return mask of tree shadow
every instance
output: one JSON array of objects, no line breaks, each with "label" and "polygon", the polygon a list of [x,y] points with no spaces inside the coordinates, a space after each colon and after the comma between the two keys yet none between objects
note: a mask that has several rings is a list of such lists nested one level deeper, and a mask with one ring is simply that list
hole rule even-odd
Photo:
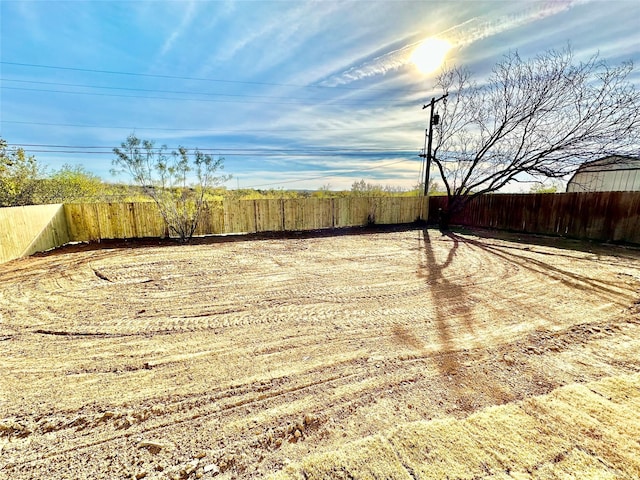
[{"label": "tree shadow", "polygon": [[[481,326],[487,323],[483,321],[481,310],[475,310],[473,292],[465,286],[465,279],[459,274],[460,266],[455,262],[456,256],[464,257],[463,250],[481,251],[481,256],[491,262],[493,256],[499,263],[515,266],[539,277],[542,283],[545,277],[558,284],[584,294],[594,295],[597,299],[625,308],[637,300],[637,284],[630,285],[625,278],[617,283],[584,275],[571,269],[570,259],[576,257],[560,251],[559,255],[570,257],[567,267],[553,265],[554,252],[530,252],[530,245],[492,242],[479,238],[452,232],[441,233],[424,229],[419,239],[418,277],[424,280],[432,301],[433,315],[424,321],[433,326],[439,351],[429,356],[438,372],[445,400],[453,401],[458,408],[466,413],[491,404],[502,404],[535,393],[546,393],[557,386],[553,378],[548,376],[529,355],[520,351],[518,345],[526,345],[527,337],[500,344],[491,343],[467,348],[458,341],[463,334],[474,342],[484,337]],[[525,303],[518,308],[527,308]],[[492,302],[489,298],[483,302]]]},{"label": "tree shadow", "polygon": [[[563,269],[541,260],[522,253],[529,249],[525,247],[519,248],[508,245],[499,245],[491,244],[468,237],[463,237],[456,233],[451,232],[447,234],[473,248],[477,248],[506,262],[534,273],[542,275],[559,282],[563,285],[579,291],[592,291],[604,300],[624,307],[628,306],[628,301],[633,295],[633,289],[629,289],[629,298],[624,299],[625,295],[611,286],[611,281],[603,281]],[[547,255],[541,252],[536,252],[537,255]],[[557,254],[548,254],[555,258]]]},{"label": "tree shadow", "polygon": [[640,254],[640,245],[621,243],[605,243],[593,240],[569,238],[558,235],[550,235],[520,232],[507,231],[473,227],[456,227],[453,231],[457,233],[468,234],[481,238],[501,240],[522,245],[533,245],[550,247],[562,250],[576,251],[586,253],[614,255],[623,255],[628,254],[637,258]]},{"label": "tree shadow", "polygon": [[469,334],[474,332],[474,320],[473,313],[468,304],[464,287],[453,282],[445,275],[445,270],[450,266],[454,259],[460,243],[460,238],[449,233],[442,233],[452,241],[452,245],[444,262],[438,263],[428,229],[423,229],[422,239],[424,244],[424,255],[419,263],[418,277],[424,279],[428,285],[435,311],[434,321],[442,354],[438,358],[438,364],[441,374],[448,376],[457,374],[460,368],[460,363],[453,339],[453,332],[457,323],[461,321]]}]

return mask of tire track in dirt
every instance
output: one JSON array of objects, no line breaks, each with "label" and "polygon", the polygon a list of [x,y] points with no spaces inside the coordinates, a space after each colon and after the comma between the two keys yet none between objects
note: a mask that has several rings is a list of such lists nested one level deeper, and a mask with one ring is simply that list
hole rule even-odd
[{"label": "tire track in dirt", "polygon": [[[455,416],[461,418],[478,409],[548,392],[561,385],[640,370],[637,352],[640,324],[634,302],[640,298],[640,255],[627,250],[588,252],[459,235],[442,237],[438,232],[408,231],[353,237],[337,237],[67,253],[0,265],[0,308],[11,338],[0,343],[0,361],[7,376],[1,385],[13,403],[0,403],[0,448],[8,463],[0,469],[14,478],[30,478],[43,468],[49,478],[106,478],[147,472],[147,476],[192,478],[202,467],[183,474],[194,458],[217,464],[229,478],[258,478],[307,453],[326,450],[399,422]],[[149,439],[162,439],[174,447],[153,452],[137,445]],[[31,389],[59,389],[61,393],[48,402]],[[37,351],[41,357],[20,353]]]},{"label": "tire track in dirt", "polygon": [[[422,364],[410,372],[406,372],[401,379],[396,378],[393,384],[381,385],[374,375],[379,366],[375,366],[360,374],[345,375],[341,374],[321,381],[314,381],[272,392],[265,390],[266,385],[247,385],[233,392],[234,401],[225,406],[228,392],[222,391],[201,397],[193,397],[171,404],[167,404],[159,399],[155,402],[164,406],[164,411],[155,410],[156,416],[168,412],[185,411],[185,415],[174,414],[169,422],[132,430],[96,443],[80,445],[52,454],[45,454],[34,460],[50,458],[56,455],[65,455],[78,450],[95,447],[104,443],[117,441],[137,435],[153,432],[170,426],[174,427],[199,421],[210,416],[222,416],[230,411],[251,406],[255,409],[266,409],[264,405],[282,396],[281,403],[292,403],[302,395],[318,394],[315,390],[323,388],[332,383],[334,388],[341,384],[368,381],[375,387],[361,389],[356,399],[348,398],[333,405],[319,414],[311,414],[316,431],[326,424],[329,417],[338,420],[348,417],[355,409],[364,407],[372,403],[380,389],[396,388],[400,385],[410,384],[415,388],[422,388],[434,379],[425,379],[421,371],[425,368]],[[564,336],[557,333],[540,334],[535,337],[538,344],[542,338],[559,340],[565,347],[574,343],[572,338],[585,332],[597,334],[604,332],[614,333],[616,329],[606,326],[586,325],[579,328],[573,328],[566,332]],[[270,429],[261,436],[256,437],[252,442],[265,446],[276,445],[278,439],[292,439],[294,431],[289,431],[290,422],[281,429]],[[133,416],[140,419],[140,426],[148,421],[147,415],[130,414],[109,415],[108,419],[114,423]],[[393,376],[394,371],[399,370],[400,364],[389,361],[384,361],[384,376]],[[475,410],[481,406],[467,405],[461,404],[466,413]],[[65,427],[78,425],[78,418],[64,423]],[[90,422],[81,421],[79,424],[84,430],[90,426]],[[208,411],[206,406],[214,402],[217,408],[213,411]],[[308,372],[307,378],[314,378],[319,372]],[[553,346],[549,346],[548,350],[558,352],[557,343]],[[250,395],[261,390],[268,393],[259,394],[255,398]],[[532,342],[528,340],[521,345],[523,349]],[[248,399],[236,398],[243,395],[249,395]],[[284,423],[282,419],[277,419],[276,425]],[[534,356],[542,353],[536,350]],[[95,424],[105,421],[101,418]],[[478,358],[477,351],[472,357]],[[310,436],[306,432],[304,440]],[[180,403],[183,408],[176,408]],[[430,357],[438,355],[434,352]],[[302,411],[299,416],[306,415]],[[26,458],[24,464],[29,462]]]},{"label": "tire track in dirt", "polygon": [[[289,417],[274,419],[271,424],[274,425],[262,434],[249,439],[244,439],[234,445],[234,451],[260,447],[268,450],[272,448],[277,449],[285,441],[296,439],[295,442],[313,441],[314,437],[327,434],[326,427],[330,417],[332,426],[350,416],[356,411],[372,404],[379,395],[380,389],[401,388],[405,384],[417,388],[424,388],[425,380],[420,372],[425,366],[420,366],[410,375],[405,375],[401,380],[397,379],[393,385],[379,385],[378,380],[370,380],[376,387],[362,389],[356,398],[345,398],[343,402],[311,415],[299,438],[295,438],[295,432],[310,412],[300,412],[293,420]],[[245,402],[238,400],[213,412],[200,411],[202,399],[193,398],[187,399],[188,416],[184,417],[176,415],[168,423],[129,431],[120,436],[111,438],[99,443],[79,446],[55,453],[58,455],[67,455],[82,449],[91,448],[107,442],[116,442],[120,440],[170,427],[174,428],[182,425],[182,428],[189,430],[188,424],[196,423],[209,416],[221,416],[232,410],[241,409],[251,406],[255,409],[265,410],[267,406],[261,404],[270,402],[280,396],[284,396],[281,403],[289,404],[301,396],[317,393],[303,390],[324,387],[331,382],[335,382],[339,378],[333,378],[323,382],[313,382],[309,384],[252,399]],[[483,406],[473,405],[462,401],[459,405],[465,415]],[[242,389],[245,394],[260,390],[260,386],[252,385]],[[35,462],[52,458],[52,455],[41,455]],[[359,381],[371,377],[368,372],[358,377]],[[386,371],[385,375],[389,375],[391,365],[387,362],[384,367]],[[220,398],[209,398],[204,402],[220,401]],[[167,411],[175,410],[175,406],[167,406]],[[541,389],[541,392],[550,391],[552,387]],[[234,392],[234,397],[238,396],[241,392]],[[147,422],[142,416],[141,424]],[[313,424],[313,429],[306,428]],[[352,378],[344,377],[348,380],[355,380]],[[296,422],[295,418],[303,419]],[[121,418],[113,416],[114,420]]]},{"label": "tire track in dirt", "polygon": [[[267,394],[260,394],[256,398],[238,399],[239,392],[235,391],[233,400],[227,404],[223,401],[229,399],[226,391],[220,396],[208,394],[194,398],[189,396],[187,408],[178,408],[184,401],[177,402],[165,406],[165,410],[173,414],[172,418],[167,422],[127,432],[94,442],[74,446],[61,450],[57,449],[47,454],[40,454],[39,458],[32,460],[26,459],[21,462],[27,464],[34,461],[63,456],[78,450],[94,447],[133,436],[153,432],[170,426],[175,427],[214,415],[222,415],[236,409],[245,408],[250,405],[273,400],[281,396],[291,395],[296,396],[303,391],[337,382],[348,382],[354,375],[343,376],[342,375],[320,380],[314,380],[302,385],[297,385]],[[105,412],[93,421],[93,426],[106,420],[117,428],[127,428],[146,420],[146,415],[140,415],[133,411],[128,414],[112,414],[112,412]],[[74,416],[73,420],[57,425],[63,428],[71,428],[79,426],[83,429],[91,426],[88,420]],[[12,433],[16,436],[23,437],[35,433],[22,425],[17,424]],[[217,402],[216,408],[209,412],[198,411],[201,403]],[[42,429],[45,433],[56,431],[56,429],[45,423]],[[245,394],[252,395],[258,388],[249,385]],[[10,427],[5,425],[3,429],[4,436],[11,436]],[[187,410],[188,414],[183,416],[175,415],[175,411]],[[155,410],[155,415],[161,415],[162,410]]]}]

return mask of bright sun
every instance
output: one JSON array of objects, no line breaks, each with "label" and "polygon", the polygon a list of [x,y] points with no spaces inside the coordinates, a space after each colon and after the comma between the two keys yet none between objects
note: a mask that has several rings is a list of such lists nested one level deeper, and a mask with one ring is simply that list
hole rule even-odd
[{"label": "bright sun", "polygon": [[439,68],[442,64],[446,55],[452,46],[447,41],[432,37],[423,41],[413,52],[410,58],[411,61],[424,75],[432,72]]}]

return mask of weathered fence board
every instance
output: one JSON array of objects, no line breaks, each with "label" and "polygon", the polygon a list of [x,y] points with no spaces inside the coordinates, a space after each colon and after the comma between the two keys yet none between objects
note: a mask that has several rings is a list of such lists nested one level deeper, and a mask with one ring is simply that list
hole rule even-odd
[{"label": "weathered fence board", "polygon": [[0,263],[15,259],[24,256],[58,247],[70,241],[66,218],[62,204],[44,205],[4,208],[0,208]]},{"label": "weathered fence board", "polygon": [[[534,233],[560,235],[576,238],[635,243],[640,245],[640,192],[602,192],[597,193],[533,194],[497,194],[480,197],[453,218],[452,223],[456,224]],[[424,197],[348,197],[324,199],[226,200],[206,204],[195,235],[335,228],[366,225],[370,223],[387,224],[409,223],[429,216],[430,222],[438,222],[438,209],[446,205],[447,197],[431,197],[428,202]],[[0,208],[0,262],[56,247],[72,241],[96,241],[107,239],[166,237],[168,232],[154,202],[134,203],[94,203]]]},{"label": "weathered fence board", "polygon": [[74,241],[96,241],[100,239],[100,232],[97,220],[96,204],[65,204],[64,209],[67,220],[70,238]]},{"label": "weathered fence board", "polygon": [[333,199],[325,199],[311,198],[309,199],[285,199],[283,203],[284,219],[284,230],[289,231],[314,230],[334,227],[333,214]]},{"label": "weathered fence board", "polygon": [[69,235],[72,241],[98,241],[104,239],[122,239],[131,238],[162,237],[166,235],[166,228],[155,204],[151,202],[141,202],[137,203],[91,203],[87,204],[77,203],[65,205],[65,212],[69,228]]},{"label": "weathered fence board", "polygon": [[159,214],[155,203],[151,202],[140,202],[128,204],[132,206],[131,212],[133,216],[131,220],[134,225],[134,233],[137,238],[141,238],[158,237],[166,235],[166,227],[162,218]]},{"label": "weathered fence board", "polygon": [[285,230],[284,209],[284,199],[272,200],[261,199],[259,200],[254,200],[256,220],[256,231],[267,232],[283,231]]},{"label": "weathered fence board", "polygon": [[[559,235],[575,238],[617,242],[640,243],[640,192],[599,192],[595,193],[528,194],[495,194],[478,197],[452,218],[451,224],[491,228],[531,233]],[[430,197],[429,222],[437,223],[439,210],[447,205],[447,197]]]},{"label": "weathered fence board", "polygon": [[224,233],[224,211],[222,202],[210,202],[205,204],[194,235],[199,235],[220,234]]},{"label": "weathered fence board", "polygon": [[254,200],[224,200],[224,233],[247,233],[256,232],[256,205]]},{"label": "weathered fence board", "polygon": [[427,199],[423,197],[392,197],[385,201],[379,201],[383,199],[376,199],[376,204],[374,210],[374,216],[376,223],[387,224],[396,224],[409,223],[426,218],[427,206]]},{"label": "weathered fence board", "polygon": [[366,225],[369,213],[369,198],[354,197],[350,198],[346,198],[338,198],[334,199],[334,225],[337,227],[348,227],[360,225]]}]

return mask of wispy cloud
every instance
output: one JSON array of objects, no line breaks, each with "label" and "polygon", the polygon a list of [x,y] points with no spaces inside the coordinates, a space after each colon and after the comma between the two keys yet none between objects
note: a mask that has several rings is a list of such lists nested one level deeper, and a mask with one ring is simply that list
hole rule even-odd
[{"label": "wispy cloud", "polygon": [[[186,9],[179,24],[176,28],[165,41],[162,47],[160,54],[162,56],[166,55],[171,49],[176,41],[185,31],[189,26],[195,17],[197,4],[195,1],[186,2]],[[185,5],[185,3],[180,3],[181,7]]]},{"label": "wispy cloud", "polygon": [[[478,41],[566,11],[577,4],[586,2],[582,0],[565,0],[554,2],[547,2],[542,5],[537,4],[520,13],[491,18],[484,16],[478,16],[454,26],[433,36],[445,38],[455,47],[464,47]],[[403,46],[351,67],[344,71],[333,75],[323,81],[320,85],[331,86],[345,85],[352,82],[379,75],[383,75],[390,71],[394,71],[410,63],[410,57],[413,51],[424,39],[417,42],[408,43]]]},{"label": "wispy cloud", "polygon": [[[339,5],[332,2],[305,2],[299,3],[286,4],[275,10],[269,10],[260,15],[259,21],[251,21],[243,26],[235,35],[219,45],[217,51],[207,60],[206,64],[218,64],[226,62],[248,50],[253,57],[255,50],[260,51],[260,57],[255,59],[262,63],[269,63],[274,58],[281,58],[292,54],[298,47],[302,43],[326,27],[322,20],[333,13]],[[253,68],[257,70],[258,66],[254,63]],[[251,20],[256,20],[249,17],[245,17]]]},{"label": "wispy cloud", "polygon": [[465,23],[463,28],[456,28],[449,34],[452,42],[458,46],[463,47],[480,40],[511,30],[524,26],[530,23],[550,17],[566,11],[579,4],[588,3],[584,0],[563,0],[554,2],[546,2],[541,5],[534,5],[530,7],[525,11],[520,13],[499,17],[489,20],[482,17],[477,17]]},{"label": "wispy cloud", "polygon": [[3,2],[0,6],[0,15],[3,15],[7,20],[13,17],[12,21],[19,25],[25,30],[24,37],[32,37],[41,41],[45,41],[46,36],[45,34],[47,30],[43,28],[41,17],[36,9],[28,2]]}]

